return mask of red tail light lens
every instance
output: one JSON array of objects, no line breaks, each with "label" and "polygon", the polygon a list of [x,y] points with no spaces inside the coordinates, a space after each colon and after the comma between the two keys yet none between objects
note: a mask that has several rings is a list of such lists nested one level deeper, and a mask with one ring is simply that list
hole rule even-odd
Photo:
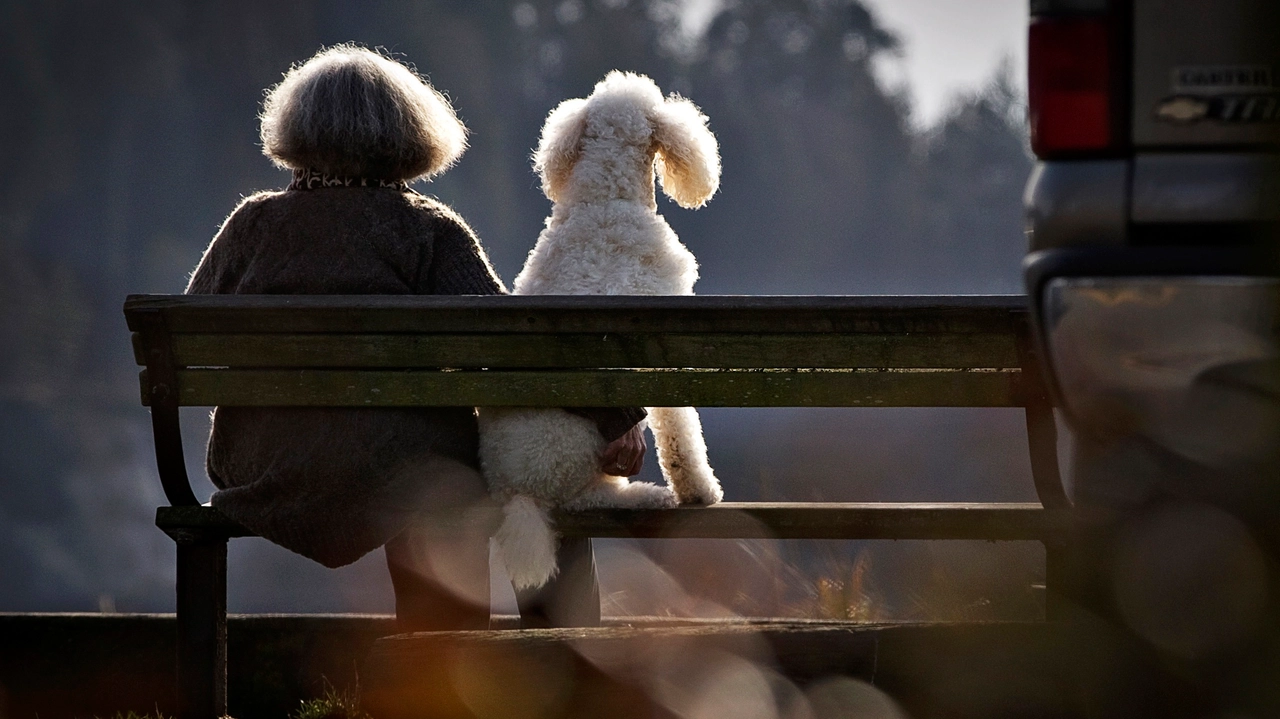
[{"label": "red tail light lens", "polygon": [[1041,158],[1068,153],[1102,150],[1112,145],[1111,55],[1107,20],[1104,16],[1035,18],[1030,26],[1028,54],[1030,122],[1032,150]]}]

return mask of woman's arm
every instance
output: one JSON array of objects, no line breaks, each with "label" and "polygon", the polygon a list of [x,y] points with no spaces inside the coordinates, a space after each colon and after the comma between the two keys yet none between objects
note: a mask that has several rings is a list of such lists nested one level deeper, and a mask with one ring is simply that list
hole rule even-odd
[{"label": "woman's arm", "polygon": [[622,476],[627,477],[639,474],[643,466],[644,456],[647,449],[641,425],[637,424],[616,440],[612,442],[607,446],[602,454],[600,462],[600,469],[607,474],[614,476]]},{"label": "woman's arm", "polygon": [[621,437],[647,417],[646,409],[639,407],[616,408],[592,407],[590,408],[565,408],[568,412],[585,418],[595,423],[606,442],[613,442]]},{"label": "woman's arm", "polygon": [[476,235],[462,218],[441,206],[432,240],[424,249],[414,290],[418,294],[470,295],[506,294],[507,290],[494,270]]},{"label": "woman's arm", "polygon": [[[476,235],[461,218],[446,210],[440,215],[443,221],[426,258],[428,266],[419,270],[419,287],[415,288],[420,294],[506,294],[506,290],[490,263]],[[615,475],[627,469],[626,477],[638,473],[642,465],[645,446],[642,432],[638,431],[638,425],[648,414],[642,407],[602,408],[565,408],[569,412],[583,417],[595,423],[601,435],[609,444],[602,457],[602,470]]]},{"label": "woman's arm", "polygon": [[244,258],[236,256],[235,247],[243,237],[252,235],[263,205],[271,193],[258,193],[243,200],[225,220],[202,256],[188,283],[185,294],[218,294],[235,293],[243,277]]}]

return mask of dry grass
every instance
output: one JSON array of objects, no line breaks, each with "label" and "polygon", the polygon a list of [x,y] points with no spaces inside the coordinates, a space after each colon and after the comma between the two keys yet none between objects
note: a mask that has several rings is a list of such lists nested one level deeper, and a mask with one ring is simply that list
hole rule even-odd
[{"label": "dry grass", "polygon": [[871,594],[868,579],[868,570],[870,565],[869,554],[860,551],[847,573],[821,577],[816,580],[816,606],[812,612],[817,618],[861,622],[870,622],[882,619],[879,604]]},{"label": "dry grass", "polygon": [[339,691],[330,685],[327,685],[323,697],[302,701],[297,711],[292,714],[290,719],[371,719],[370,715],[363,710],[360,699],[359,689]]},{"label": "dry grass", "polygon": [[787,611],[803,616],[858,622],[903,621],[948,621],[1037,620],[1043,618],[1042,596],[1037,595],[1036,582],[1042,582],[1042,571],[1025,565],[1022,557],[990,548],[954,547],[947,551],[936,548],[890,557],[864,547],[852,556],[819,550],[820,559],[805,569],[794,569],[790,581],[805,589],[806,598],[793,596]]},{"label": "dry grass", "polygon": [[1020,543],[952,542],[866,542],[746,539],[740,540],[685,539],[680,542],[637,542],[608,545],[600,552],[604,613],[611,616],[736,617],[821,620],[872,623],[895,621],[945,622],[952,621],[1037,620],[1043,618],[1043,550]]}]

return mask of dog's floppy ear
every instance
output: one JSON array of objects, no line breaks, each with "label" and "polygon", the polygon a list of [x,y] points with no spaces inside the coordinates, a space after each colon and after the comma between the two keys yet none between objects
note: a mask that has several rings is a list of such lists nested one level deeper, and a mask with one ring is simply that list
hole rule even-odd
[{"label": "dog's floppy ear", "polygon": [[652,111],[660,183],[665,193],[684,208],[697,208],[706,203],[717,190],[721,169],[717,141],[707,126],[707,118],[691,101],[673,94]]},{"label": "dog's floppy ear", "polygon": [[557,201],[581,150],[580,146],[586,123],[586,99],[565,100],[550,113],[543,127],[538,147],[534,154],[534,170],[541,176],[543,193],[553,201]]}]

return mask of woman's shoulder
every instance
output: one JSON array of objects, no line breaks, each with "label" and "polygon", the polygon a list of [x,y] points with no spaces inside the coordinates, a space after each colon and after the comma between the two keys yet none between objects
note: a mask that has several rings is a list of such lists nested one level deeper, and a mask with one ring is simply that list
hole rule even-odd
[{"label": "woman's shoulder", "polygon": [[[398,192],[382,188],[326,188],[319,190],[291,190],[258,192],[243,198],[225,221],[218,235],[230,237],[246,236],[252,238],[265,232],[274,235],[293,229],[309,228],[302,234],[313,235],[318,231],[335,231],[376,218],[387,227],[399,227],[390,233],[402,242],[454,233],[474,234],[469,225],[457,212],[438,199],[409,190]],[[379,236],[387,232],[373,232]]]},{"label": "woman's shoulder", "polygon": [[272,205],[278,201],[279,191],[261,191],[241,198],[234,209],[222,222],[189,280],[186,293],[220,293],[234,291],[228,288],[230,278],[245,256],[250,253],[254,238],[259,232],[264,215],[270,214]]},{"label": "woman's shoulder", "polygon": [[241,198],[236,206],[224,221],[219,234],[223,234],[236,228],[251,224],[278,209],[284,203],[286,192],[277,190],[259,191]]},{"label": "woman's shoulder", "polygon": [[445,203],[434,197],[422,194],[412,190],[402,193],[405,204],[429,220],[447,224],[457,225],[463,227],[468,227],[466,222],[459,213]]}]

